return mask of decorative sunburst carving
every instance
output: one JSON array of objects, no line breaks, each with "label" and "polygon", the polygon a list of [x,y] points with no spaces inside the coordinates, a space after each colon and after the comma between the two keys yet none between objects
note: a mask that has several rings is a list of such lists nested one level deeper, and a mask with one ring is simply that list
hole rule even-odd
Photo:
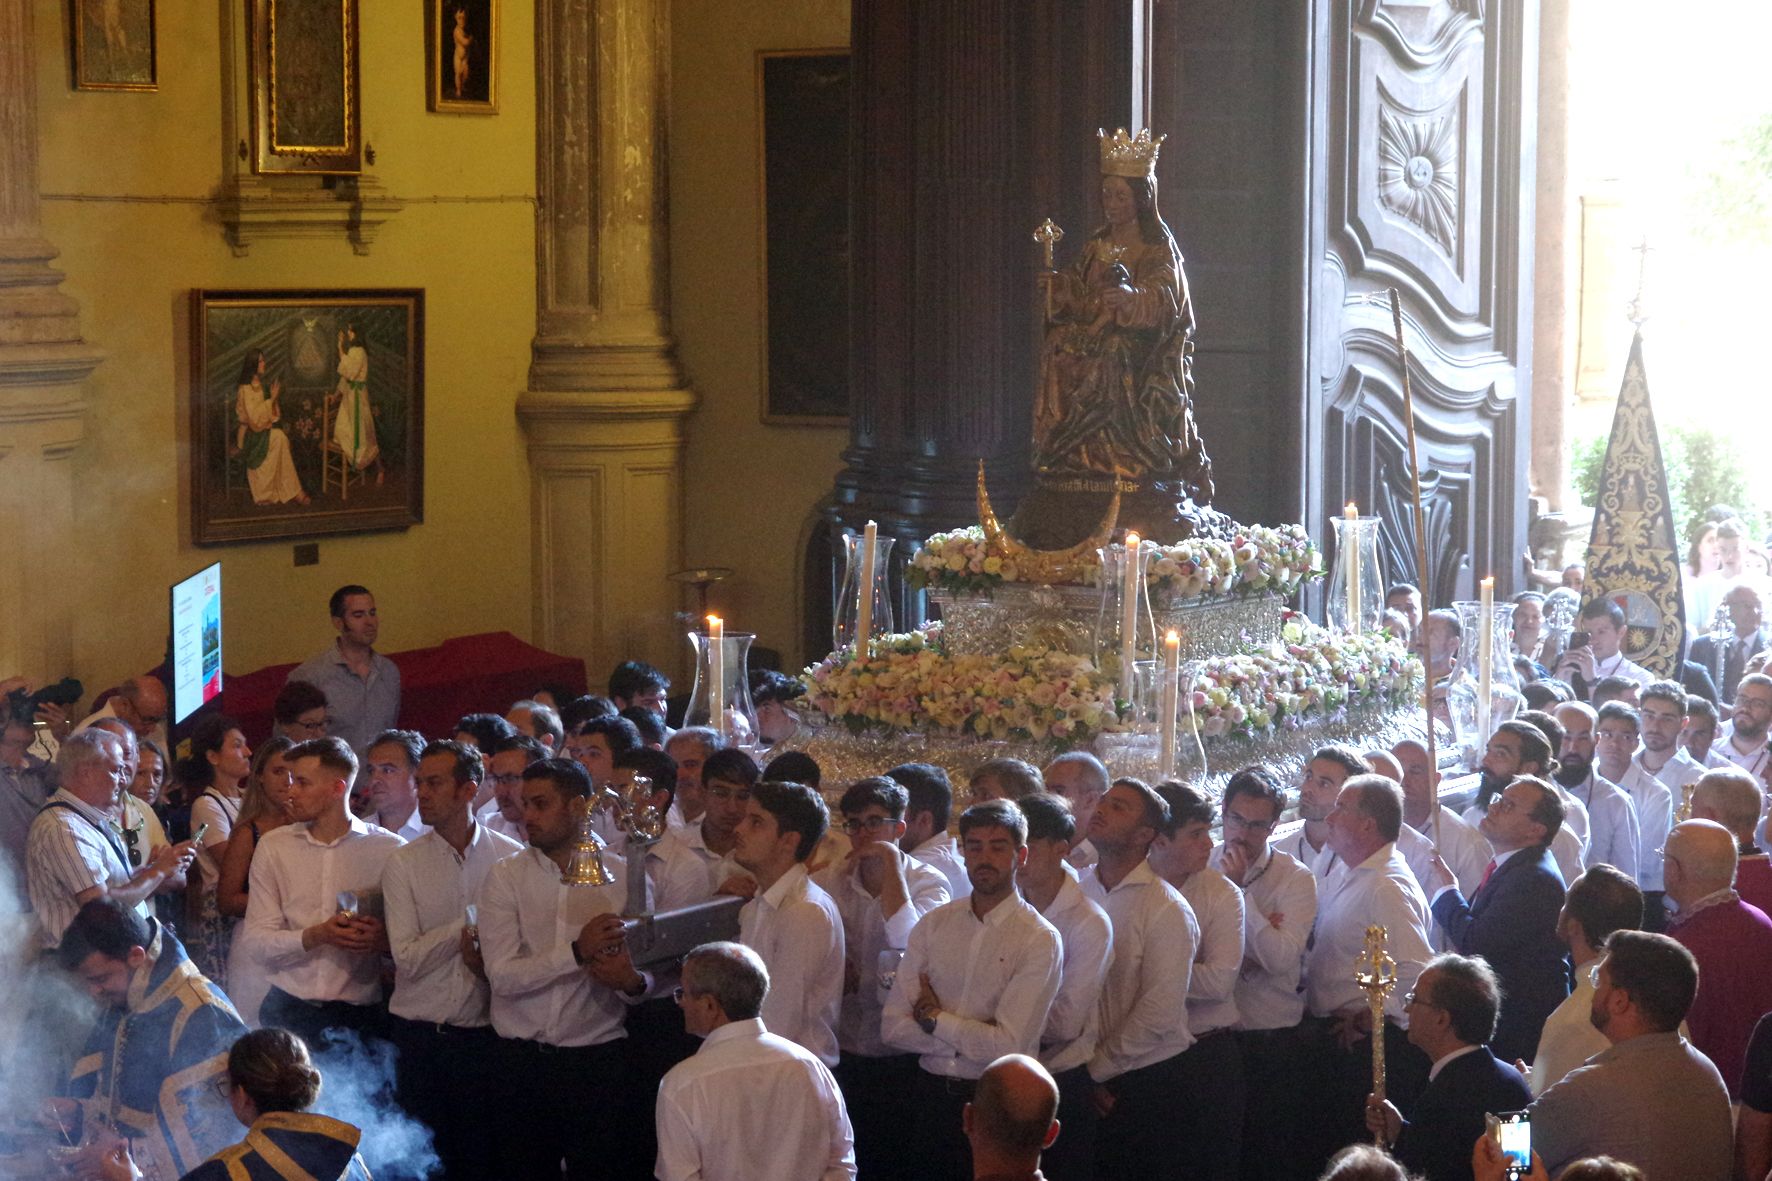
[{"label": "decorative sunburst carving", "polygon": [[1458,136],[1455,120],[1450,114],[1407,116],[1382,107],[1379,113],[1379,155],[1378,184],[1381,201],[1389,209],[1418,227],[1448,255],[1455,255],[1458,226],[1459,190]]}]

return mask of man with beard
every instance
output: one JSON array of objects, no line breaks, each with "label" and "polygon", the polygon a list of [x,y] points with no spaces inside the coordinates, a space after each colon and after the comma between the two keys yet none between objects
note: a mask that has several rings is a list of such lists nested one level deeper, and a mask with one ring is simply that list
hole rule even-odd
[{"label": "man with beard", "polygon": [[1557,706],[1552,714],[1564,730],[1555,781],[1588,808],[1589,838],[1583,861],[1585,868],[1607,863],[1634,878],[1637,871],[1640,836],[1635,808],[1629,796],[1618,785],[1597,773],[1594,766],[1596,713],[1587,703],[1570,702]]},{"label": "man with beard", "polygon": [[1494,798],[1479,828],[1495,852],[1481,884],[1468,903],[1441,861],[1432,906],[1434,917],[1459,953],[1486,959],[1501,982],[1504,1001],[1491,1043],[1504,1060],[1532,1059],[1544,1021],[1569,992],[1566,951],[1556,931],[1564,900],[1564,884],[1548,851],[1551,838],[1563,821],[1562,799],[1553,787],[1539,778],[1520,777]]},{"label": "man with beard", "polygon": [[985,1068],[1005,1054],[1035,1055],[1061,978],[1060,935],[1016,892],[1016,871],[1026,862],[1027,823],[1022,813],[1008,801],[992,801],[970,807],[960,819],[960,837],[971,893],[931,910],[913,929],[882,1016],[881,1033],[887,1043],[922,1055],[910,1101],[914,1113],[907,1126],[914,1141],[908,1158],[922,1167],[920,1175],[941,1181],[966,1181],[971,1173],[961,1114]]},{"label": "man with beard", "polygon": [[1705,767],[1686,752],[1679,741],[1686,717],[1686,693],[1676,681],[1655,681],[1642,691],[1638,708],[1642,744],[1633,761],[1668,788],[1677,811],[1684,802],[1689,789],[1704,773]]},{"label": "man with beard", "polygon": [[[1551,743],[1542,730],[1526,721],[1510,720],[1500,724],[1487,743],[1481,764],[1479,788],[1473,804],[1462,814],[1466,822],[1479,829],[1491,803],[1516,779],[1524,776],[1547,779],[1557,767]],[[1564,880],[1572,880],[1582,869],[1583,846],[1573,829],[1563,822],[1551,833],[1550,852]]]},{"label": "man with beard", "polygon": [[1301,778],[1298,811],[1305,823],[1297,833],[1275,843],[1275,847],[1309,867],[1320,885],[1337,864],[1336,854],[1330,845],[1327,819],[1343,786],[1351,776],[1370,774],[1371,764],[1350,747],[1331,745],[1319,748],[1312,755]]},{"label": "man with beard", "polygon": [[1595,967],[1591,1021],[1611,1046],[1544,1092],[1530,1107],[1533,1147],[1553,1176],[1577,1158],[1606,1155],[1641,1169],[1646,1177],[1706,1181],[1726,1181],[1731,1175],[1733,1134],[1728,1092],[1714,1064],[1678,1034],[1698,989],[1698,967],[1690,952],[1665,935],[1619,929],[1608,938],[1605,955]]},{"label": "man with beard", "polygon": [[1772,677],[1757,673],[1742,677],[1732,706],[1730,723],[1716,745],[1716,751],[1733,764],[1753,775],[1764,787],[1772,782],[1772,750],[1768,743],[1768,731],[1772,724]]},{"label": "man with beard", "polygon": [[1731,765],[1729,761],[1715,748],[1721,722],[1718,706],[1705,698],[1689,693],[1687,697],[1686,722],[1681,732],[1680,743],[1683,749],[1697,762],[1709,769]]}]

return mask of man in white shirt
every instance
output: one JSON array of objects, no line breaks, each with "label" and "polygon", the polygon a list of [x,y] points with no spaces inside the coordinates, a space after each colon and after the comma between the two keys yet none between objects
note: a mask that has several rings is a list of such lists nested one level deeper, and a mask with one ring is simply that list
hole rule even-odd
[{"label": "man in white shirt", "polygon": [[812,880],[830,895],[842,919],[845,949],[844,984],[837,1031],[840,1059],[835,1071],[854,1128],[857,1166],[871,1177],[898,1178],[916,1170],[904,1149],[903,1104],[917,1078],[917,1056],[888,1045],[882,1037],[881,1016],[884,998],[914,926],[924,915],[950,900],[945,876],[898,848],[909,793],[892,779],[875,777],[858,780],[845,790],[838,807],[851,848],[850,857],[822,868]]},{"label": "man in white shirt", "polygon": [[[1588,842],[1583,861],[1585,867],[1608,863],[1634,878],[1637,871],[1640,835],[1634,802],[1619,786],[1595,771],[1597,714],[1584,702],[1567,702],[1556,706],[1553,715],[1565,732],[1558,756],[1559,765],[1554,777],[1556,783],[1586,807],[1589,820]],[[1461,878],[1460,887],[1468,895],[1474,892]]]},{"label": "man in white shirt", "polygon": [[554,708],[532,699],[525,699],[513,703],[504,718],[522,735],[534,738],[550,752],[564,749],[564,729],[559,715]]},{"label": "man in white shirt", "polygon": [[1707,698],[1688,693],[1686,705],[1686,721],[1680,736],[1680,745],[1694,760],[1709,769],[1733,765],[1716,747],[1721,721],[1718,706]]},{"label": "man in white shirt", "polygon": [[1587,630],[1590,644],[1568,648],[1558,659],[1555,676],[1575,687],[1578,698],[1588,699],[1596,682],[1607,676],[1623,677],[1645,688],[1655,679],[1651,672],[1627,659],[1621,647],[1627,631],[1623,608],[1611,598],[1599,597],[1588,602],[1581,610],[1577,628]]},{"label": "man in white shirt", "polygon": [[704,764],[721,746],[720,734],[709,726],[683,728],[672,733],[665,743],[664,752],[674,760],[678,770],[676,795],[667,823],[675,830],[685,829],[700,820],[706,807],[702,775]]},{"label": "man in white shirt", "polygon": [[1086,1070],[1099,1034],[1100,998],[1113,952],[1111,923],[1103,909],[1084,894],[1066,861],[1078,833],[1070,805],[1057,794],[1038,792],[1021,796],[1016,802],[1028,822],[1028,857],[1016,876],[1021,895],[1060,933],[1062,953],[1061,983],[1048,1012],[1039,1055],[1042,1064],[1053,1076],[1059,1092],[1059,1116],[1065,1132],[1061,1140],[1049,1146],[1044,1159],[1053,1176],[1092,1181],[1099,1114],[1095,1106],[1095,1087]]},{"label": "man in white shirt", "polygon": [[1047,765],[1042,774],[1045,789],[1066,800],[1074,815],[1078,837],[1068,858],[1069,864],[1080,870],[1096,863],[1096,851],[1087,836],[1094,809],[1110,787],[1110,776],[1105,765],[1092,753],[1085,751],[1073,751],[1059,755]]},{"label": "man in white shirt", "polygon": [[952,813],[953,788],[945,771],[927,763],[906,763],[887,771],[885,776],[902,785],[910,796],[905,818],[906,832],[898,843],[904,852],[941,872],[948,881],[950,898],[963,898],[970,888],[964,862],[956,841],[947,833]]},{"label": "man in white shirt", "polygon": [[389,941],[397,975],[390,1004],[392,1037],[400,1051],[396,1066],[397,1093],[402,1107],[433,1130],[437,1152],[447,1176],[491,1180],[499,1174],[492,1148],[496,1129],[477,1073],[497,1054],[498,1039],[490,1020],[490,993],[475,926],[468,916],[494,863],[520,852],[523,846],[476,823],[470,808],[483,773],[480,752],[454,740],[425,746],[417,766],[417,810],[428,830],[390,855],[382,875]]},{"label": "man in white shirt", "polygon": [[1544,1022],[1536,1055],[1526,1076],[1535,1097],[1590,1059],[1611,1045],[1590,1020],[1595,991],[1591,973],[1603,954],[1606,940],[1615,929],[1640,929],[1643,913],[1643,895],[1634,880],[1616,868],[1603,863],[1587,870],[1570,886],[1559,921],[1559,934],[1569,949],[1574,968],[1574,989]]},{"label": "man in white shirt", "polygon": [[265,834],[257,846],[251,865],[246,936],[257,944],[271,985],[260,1010],[262,1024],[290,1029],[314,1046],[322,1046],[327,1029],[349,1029],[363,1036],[379,1035],[383,1027],[381,964],[390,944],[382,917],[382,878],[385,865],[402,839],[349,814],[346,802],[359,762],[344,740],[331,736],[296,745],[286,756],[292,780],[287,808],[293,822]]},{"label": "man in white shirt", "polygon": [[1209,863],[1213,850],[1211,828],[1215,817],[1210,802],[1198,791],[1182,784],[1167,784],[1157,789],[1169,808],[1170,818],[1148,853],[1150,864],[1165,881],[1180,891],[1196,916],[1200,933],[1186,1004],[1193,1045],[1179,1057],[1176,1136],[1182,1152],[1193,1160],[1188,1175],[1218,1181],[1236,1181],[1240,1173],[1244,1102],[1243,1070],[1233,1033],[1238,1017],[1235,991],[1244,958],[1245,923],[1242,891]]},{"label": "man in white shirt", "polygon": [[819,794],[805,785],[760,781],[753,786],[733,852],[737,862],[757,880],[756,893],[740,913],[740,941],[757,952],[770,972],[771,987],[763,1018],[779,1035],[802,1045],[830,1067],[840,1061],[836,1034],[844,979],[844,940],[841,916],[829,894],[812,882],[804,863],[818,847],[828,827],[828,812]]},{"label": "man in white shirt", "polygon": [[967,809],[959,823],[970,888],[969,893],[932,911],[913,928],[882,1016],[882,1035],[888,1044],[920,1054],[919,1068],[909,1100],[913,1114],[907,1130],[919,1175],[937,1181],[967,1181],[970,1172],[961,1114],[978,1078],[992,1061],[1008,1053],[1036,1054],[1061,975],[1060,935],[1017,893],[1015,877],[1026,858],[1026,817],[1012,802],[991,800]]},{"label": "man in white shirt", "polygon": [[[1394,845],[1402,823],[1402,798],[1399,786],[1379,776],[1357,776],[1346,782],[1328,819],[1331,845],[1347,868],[1319,885],[1318,917],[1306,960],[1306,1003],[1310,1013],[1308,1067],[1316,1072],[1306,1083],[1319,1088],[1317,1160],[1364,1135],[1364,1107],[1371,1080],[1371,1037],[1382,1036],[1390,1090],[1399,1106],[1407,1108],[1424,1087],[1429,1064],[1407,1040],[1404,999],[1432,954],[1428,935],[1431,919],[1426,897]],[[1376,924],[1387,929],[1386,950],[1396,964],[1396,984],[1387,1001],[1384,1029],[1374,1032],[1365,995],[1355,982],[1357,966],[1365,950],[1367,928]]]},{"label": "man in white shirt", "polygon": [[[1425,746],[1414,739],[1404,739],[1393,745],[1392,754],[1403,771],[1400,783],[1404,800],[1404,821],[1406,826],[1423,837],[1443,858],[1456,876],[1461,889],[1474,894],[1490,855],[1488,843],[1477,829],[1449,808],[1437,802],[1441,773],[1430,764]],[[1424,880],[1429,864],[1408,860],[1419,885]]]},{"label": "man in white shirt", "polygon": [[521,795],[530,848],[496,863],[488,873],[478,902],[480,943],[490,987],[492,1023],[502,1040],[493,1076],[522,1082],[506,1089],[507,1106],[498,1115],[498,1152],[503,1177],[558,1178],[564,1159],[568,1179],[586,1181],[638,1166],[632,1114],[634,1097],[622,1083],[629,1064],[624,1023],[628,1003],[645,995],[645,980],[632,968],[620,913],[626,895],[620,858],[604,859],[613,881],[598,887],[564,884],[592,783],[582,767],[569,759],[549,757],[525,769]]},{"label": "man in white shirt", "polygon": [[538,740],[521,735],[499,741],[489,755],[482,752],[485,762],[482,789],[476,798],[479,806],[475,814],[477,821],[492,831],[516,841],[520,845],[527,845],[527,834],[523,825],[522,790],[523,772],[530,764],[550,756]]},{"label": "man in white shirt", "polygon": [[1304,953],[1317,913],[1316,876],[1295,858],[1269,845],[1269,838],[1284,809],[1284,793],[1271,769],[1257,764],[1235,772],[1226,784],[1224,795],[1224,843],[1214,851],[1211,864],[1244,894],[1244,958],[1237,987],[1238,1033],[1245,1083],[1244,1144],[1261,1144],[1262,1150],[1244,1154],[1243,1175],[1254,1181],[1290,1181],[1316,1167],[1303,1162],[1296,1113],[1296,1068],[1302,1044],[1300,1026],[1304,1013],[1301,983]]},{"label": "man in white shirt", "polygon": [[1757,673],[1742,677],[1731,710],[1731,720],[1716,745],[1716,751],[1731,763],[1754,775],[1764,788],[1772,783],[1772,747],[1767,738],[1772,725],[1772,677]]},{"label": "man in white shirt", "polygon": [[1117,779],[1094,809],[1088,834],[1098,853],[1098,863],[1080,879],[1084,893],[1104,909],[1112,922],[1115,953],[1103,991],[1100,1037],[1089,1067],[1102,1120],[1099,1128],[1096,1177],[1103,1181],[1180,1178],[1186,1171],[1171,1134],[1182,1055],[1193,1043],[1186,1004],[1199,933],[1197,918],[1181,894],[1157,875],[1147,859],[1150,846],[1168,822],[1168,806],[1152,788],[1136,779]]},{"label": "man in white shirt", "polygon": [[761,770],[746,751],[730,747],[715,751],[702,766],[704,810],[699,822],[691,822],[679,831],[683,842],[701,860],[714,893],[751,898],[757,890],[756,878],[736,860],[737,832],[746,815],[754,787],[761,779]]},{"label": "man in white shirt", "polygon": [[429,830],[419,816],[417,781],[418,764],[425,746],[424,737],[415,731],[394,729],[381,732],[371,742],[363,758],[361,772],[368,777],[372,801],[376,811],[373,823],[410,843]]},{"label": "man in white shirt", "polygon": [[1642,745],[1633,760],[1667,787],[1677,812],[1686,801],[1688,790],[1705,772],[1704,765],[1690,756],[1679,741],[1686,717],[1686,693],[1676,681],[1663,680],[1654,682],[1642,691],[1638,708]]},{"label": "man in white shirt", "polygon": [[104,718],[116,718],[127,724],[141,740],[154,740],[164,750],[166,743],[165,724],[168,711],[168,694],[163,682],[151,675],[138,675],[126,679],[101,708],[78,723],[71,732],[79,734]]},{"label": "man in white shirt", "polygon": [[843,1098],[826,1064],[798,1044],[768,1032],[761,1015],[771,983],[766,969],[756,952],[740,944],[714,943],[698,946],[685,957],[679,999],[687,1031],[704,1039],[696,1054],[671,1070],[657,1091],[656,1114],[659,1148],[654,1175],[661,1181],[851,1181],[858,1175]]},{"label": "man in white shirt", "polygon": [[1329,842],[1327,819],[1344,784],[1350,777],[1371,773],[1371,765],[1356,751],[1347,746],[1329,745],[1318,749],[1312,755],[1301,778],[1298,811],[1304,823],[1301,829],[1276,842],[1276,847],[1310,868],[1320,885],[1338,864],[1337,856]]}]

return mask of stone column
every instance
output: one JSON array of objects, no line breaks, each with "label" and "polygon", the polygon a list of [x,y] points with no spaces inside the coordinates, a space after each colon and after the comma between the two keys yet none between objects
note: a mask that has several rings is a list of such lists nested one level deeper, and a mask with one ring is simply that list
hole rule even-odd
[{"label": "stone column", "polygon": [[82,384],[103,356],[81,338],[78,303],[58,290],[63,276],[49,264],[59,252],[43,235],[39,206],[36,43],[33,28],[34,0],[0,0],[0,605],[0,678],[17,673],[37,678],[57,678],[69,672],[72,653],[71,599],[53,592],[55,581],[74,572],[59,568],[73,524],[73,476],[69,459],[85,435]]},{"label": "stone column", "polygon": [[637,657],[681,670],[687,649],[674,616],[679,596],[664,575],[681,565],[683,420],[696,403],[674,355],[668,308],[667,148],[670,44],[669,0],[544,0],[537,8],[538,168],[537,256],[538,320],[528,387],[516,408],[528,436],[532,486],[536,643],[586,659],[593,686],[622,658]]},{"label": "stone column", "polygon": [[1574,360],[1570,329],[1579,314],[1569,281],[1577,266],[1577,237],[1572,231],[1572,203],[1569,196],[1569,96],[1570,0],[1541,0],[1538,117],[1534,333],[1532,367],[1533,379],[1529,484],[1532,495],[1543,498],[1551,512],[1564,510],[1569,474],[1566,443],[1566,418]]}]

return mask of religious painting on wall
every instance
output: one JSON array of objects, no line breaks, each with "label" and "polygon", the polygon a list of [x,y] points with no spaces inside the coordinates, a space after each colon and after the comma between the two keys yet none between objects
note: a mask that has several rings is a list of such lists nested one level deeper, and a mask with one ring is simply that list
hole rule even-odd
[{"label": "religious painting on wall", "polygon": [[423,521],[423,406],[424,294],[416,289],[193,291],[191,310],[191,404],[189,448],[192,539],[197,544],[270,539],[404,528]]},{"label": "religious painting on wall", "polygon": [[493,114],[497,112],[497,61],[499,50],[497,0],[429,0],[427,18],[429,79],[428,108],[435,113]]},{"label": "religious painting on wall", "polygon": [[258,173],[330,175],[355,175],[362,171],[357,0],[249,0],[250,85],[254,130],[253,168]]},{"label": "religious painting on wall", "polygon": [[73,0],[72,18],[74,83],[78,90],[157,90],[155,0]]},{"label": "religious painting on wall", "polygon": [[831,424],[848,416],[849,291],[849,120],[850,58],[847,50],[760,51],[757,66],[759,115],[761,227],[763,422],[778,424]]}]

